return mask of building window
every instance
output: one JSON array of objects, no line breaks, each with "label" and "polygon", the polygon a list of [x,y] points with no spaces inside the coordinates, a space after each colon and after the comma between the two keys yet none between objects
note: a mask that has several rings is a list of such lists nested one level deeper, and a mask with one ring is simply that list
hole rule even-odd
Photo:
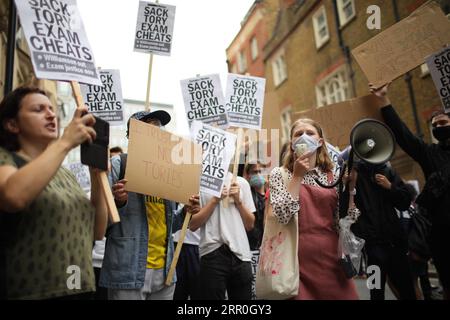
[{"label": "building window", "polygon": [[244,73],[247,69],[247,61],[245,56],[245,52],[244,51],[240,51],[238,55],[238,69],[239,73]]},{"label": "building window", "polygon": [[280,85],[281,83],[287,79],[287,70],[285,61],[284,50],[282,50],[276,54],[272,62],[272,66],[274,79],[274,83],[276,87]]},{"label": "building window", "polygon": [[339,18],[341,27],[345,26],[348,23],[356,16],[355,4],[354,0],[338,0],[337,2],[338,6]]},{"label": "building window", "polygon": [[320,107],[331,104],[337,103],[348,100],[350,98],[348,80],[347,74],[345,68],[341,68],[341,69],[335,72],[320,82],[316,87],[317,103],[318,107]]},{"label": "building window", "polygon": [[282,140],[283,144],[289,141],[290,141],[291,121],[291,119],[292,109],[291,106],[284,108],[281,114],[281,124],[282,136]]},{"label": "building window", "polygon": [[251,53],[252,59],[254,62],[258,56],[258,45],[256,37],[253,37],[251,41]]},{"label": "building window", "polygon": [[313,17],[313,24],[315,36],[316,46],[317,49],[319,49],[330,39],[329,32],[327,21],[327,18],[325,8],[323,5],[315,14]]}]

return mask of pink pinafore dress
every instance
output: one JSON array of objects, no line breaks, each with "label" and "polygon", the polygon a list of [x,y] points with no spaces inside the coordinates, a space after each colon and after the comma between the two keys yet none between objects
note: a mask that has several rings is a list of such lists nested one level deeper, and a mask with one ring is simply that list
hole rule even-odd
[{"label": "pink pinafore dress", "polygon": [[[338,200],[335,189],[326,189],[321,187],[302,184],[300,192],[299,235],[299,242],[298,251],[300,275],[299,295],[293,299],[300,300],[358,300],[358,296],[353,279],[347,279],[338,260],[338,235],[334,228],[334,213],[336,209]],[[329,175],[331,181],[332,175]]]}]

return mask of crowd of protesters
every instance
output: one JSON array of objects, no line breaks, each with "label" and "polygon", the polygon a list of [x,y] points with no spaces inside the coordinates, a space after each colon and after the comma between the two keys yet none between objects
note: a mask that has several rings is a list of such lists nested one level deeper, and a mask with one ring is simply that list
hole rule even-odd
[{"label": "crowd of protesters", "polygon": [[[299,276],[300,281],[298,293],[293,299],[306,300],[357,300],[358,296],[354,279],[346,276],[339,262],[338,250],[341,198],[337,188],[322,188],[319,184],[328,184],[339,178],[327,149],[325,128],[312,119],[300,119],[291,126],[290,139],[280,156],[280,166],[273,169],[269,176],[263,176],[263,166],[260,162],[246,164],[242,176],[233,181],[232,173],[228,172],[221,198],[203,193],[193,195],[185,206],[166,199],[126,191],[125,175],[127,154],[119,148],[111,149],[111,169],[109,173],[112,193],[120,216],[120,223],[108,225],[107,208],[96,178],[92,178],[89,198],[81,188],[72,174],[61,165],[69,151],[85,142],[91,142],[95,139],[94,118],[85,108],[78,108],[71,122],[60,137],[54,107],[44,92],[35,88],[21,87],[8,94],[0,104],[0,297],[8,299],[68,299],[155,300],[212,299],[249,300],[252,296],[252,252],[260,249],[263,237],[266,208],[270,205],[279,224],[287,224],[294,216],[298,218],[299,241],[298,246]],[[354,222],[352,229],[355,235],[365,240],[364,254],[368,265],[379,266],[382,286],[370,290],[371,300],[384,299],[385,283],[389,285],[398,298],[403,300],[432,299],[432,289],[428,277],[428,266],[431,261],[436,268],[445,299],[450,299],[450,115],[442,112],[433,115],[431,121],[434,136],[440,143],[429,144],[412,134],[396,113],[389,99],[388,85],[378,89],[369,87],[381,103],[380,113],[402,149],[421,166],[427,181],[419,195],[405,183],[388,162],[378,165],[359,162],[345,178],[349,191],[347,214]],[[168,286],[166,281],[186,211],[193,214],[175,273]],[[131,118],[159,127],[165,126],[172,119],[166,111],[144,111],[133,114]],[[78,266],[82,274],[80,289],[74,290],[68,287],[68,266]],[[419,218],[427,222],[421,240],[412,232]],[[301,152],[297,152],[300,146],[308,146]],[[90,169],[92,177],[97,171]]]}]

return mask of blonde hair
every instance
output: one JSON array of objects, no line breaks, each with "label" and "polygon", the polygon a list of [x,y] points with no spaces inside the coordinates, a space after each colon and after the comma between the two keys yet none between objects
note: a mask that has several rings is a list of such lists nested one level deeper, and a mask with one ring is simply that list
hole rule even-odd
[{"label": "blonde hair", "polygon": [[[321,147],[318,148],[316,156],[316,163],[319,168],[324,172],[331,172],[335,166],[329,156],[325,141],[324,141]],[[295,121],[291,128],[290,135],[291,141],[296,127],[301,124],[307,124],[313,126],[317,131],[320,137],[324,139],[323,131],[321,127],[318,123],[311,119],[306,118],[302,118]],[[295,159],[291,144],[284,156],[283,162],[283,166],[292,172]]]}]

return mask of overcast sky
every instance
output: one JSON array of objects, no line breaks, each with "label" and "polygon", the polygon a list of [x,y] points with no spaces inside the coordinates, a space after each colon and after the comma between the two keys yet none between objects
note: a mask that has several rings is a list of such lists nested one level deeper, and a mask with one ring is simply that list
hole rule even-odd
[{"label": "overcast sky", "polygon": [[[174,35],[171,57],[154,55],[150,98],[152,102],[166,103],[174,105],[178,125],[177,134],[188,134],[187,125],[179,80],[206,74],[220,73],[222,81],[222,86],[225,90],[227,68],[225,51],[240,29],[240,24],[254,0],[167,0],[159,2],[176,6]],[[119,69],[121,74],[123,97],[127,99],[145,100],[149,60],[148,54],[134,52],[133,48],[139,0],[77,0],[78,5],[95,58],[97,66],[106,69]]]}]

